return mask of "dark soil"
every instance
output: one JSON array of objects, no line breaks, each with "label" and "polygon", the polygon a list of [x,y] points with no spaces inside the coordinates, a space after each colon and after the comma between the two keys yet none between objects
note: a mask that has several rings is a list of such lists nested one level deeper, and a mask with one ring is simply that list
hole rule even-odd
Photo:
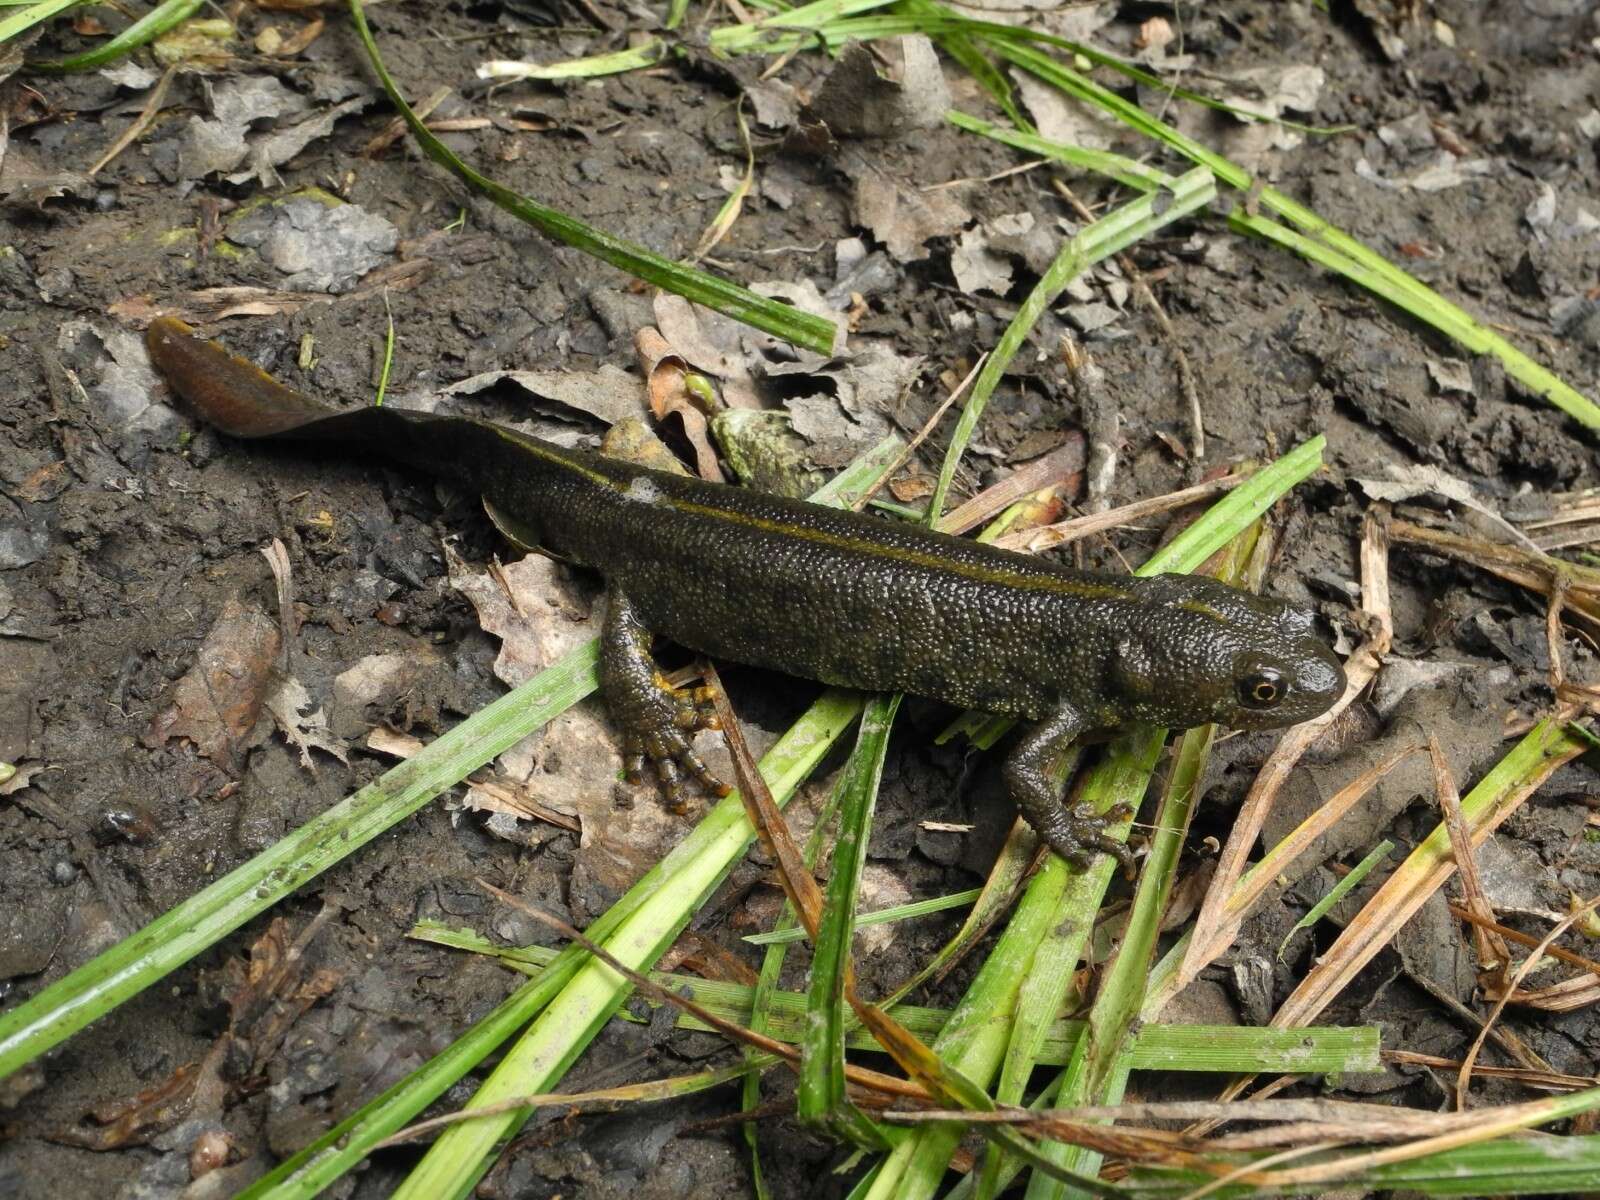
[{"label": "dark soil", "polygon": [[[372,86],[361,50],[340,7],[298,59],[236,58],[209,76],[178,74],[154,127],[94,179],[12,194],[0,221],[0,760],[46,768],[0,804],[0,1005],[25,999],[386,769],[348,730],[350,765],[314,750],[314,773],[267,723],[235,752],[204,759],[180,739],[152,748],[146,733],[230,596],[276,615],[265,544],[287,545],[301,621],[291,658],[315,705],[329,705],[333,677],[371,654],[403,654],[435,665],[355,732],[384,721],[429,738],[504,691],[490,671],[497,645],[445,577],[442,537],[475,564],[505,550],[474,505],[404,471],[226,442],[169,409],[136,341],[151,310],[184,306],[239,353],[339,403],[369,402],[382,363],[387,307],[398,335],[390,391],[420,394],[488,369],[636,369],[632,334],[651,321],[649,298],[612,269],[552,244],[462,188],[399,140],[369,156],[391,113],[376,96],[278,168],[281,186],[185,177],[178,142],[212,89],[244,77],[274,77],[318,109]],[[1269,154],[1260,168],[1274,183],[1461,303],[1589,395],[1600,380],[1600,23],[1580,0],[1307,5],[1244,1],[1182,8],[1195,88],[1246,68],[1316,64],[1327,76],[1309,123],[1355,129]],[[1470,482],[1489,503],[1600,486],[1595,435],[1517,387],[1493,361],[1470,362],[1470,391],[1441,391],[1436,364],[1468,355],[1342,280],[1210,221],[1178,227],[1134,252],[1174,324],[1170,342],[1135,300],[1086,341],[1123,423],[1113,503],[1171,490],[1197,471],[1173,454],[1190,439],[1172,348],[1188,353],[1204,405],[1209,466],[1265,455],[1325,432],[1330,470],[1297,493],[1270,590],[1315,606],[1345,637],[1364,496],[1353,480],[1426,463]],[[238,1187],[445,1046],[518,981],[484,959],[405,939],[415,919],[434,916],[515,943],[549,939],[476,888],[478,876],[585,923],[619,894],[615,883],[582,869],[577,837],[552,827],[516,842],[437,802],[279,905],[292,937],[328,903],[338,904],[308,954],[334,981],[225,1115]],[[724,199],[718,170],[743,166],[732,101],[760,66],[691,54],[657,69],[564,86],[477,86],[472,71],[486,57],[554,59],[623,46],[570,12],[507,3],[384,3],[370,17],[389,66],[412,97],[458,88],[434,116],[490,118],[447,137],[461,155],[503,183],[671,257],[687,256]],[[0,1095],[0,1197],[179,1196],[188,1184],[192,1131],[103,1152],[66,1144],[92,1108],[132,1098],[208,1052],[225,1023],[223,970],[268,930],[265,916],[64,1044]],[[1541,602],[1483,575],[1397,549],[1392,558],[1399,657],[1465,665],[1372,721],[1370,741],[1440,731],[1463,792],[1506,750],[1501,717],[1550,705]],[[996,144],[942,127],[816,154],[757,129],[760,190],[711,257],[735,280],[836,283],[836,242],[872,234],[856,222],[851,179],[866,169],[918,185],[987,178],[1021,161]],[[736,1126],[697,1124],[737,1108],[729,1090],[611,1117],[536,1119],[482,1185],[492,1197],[749,1195],[748,1159]],[[994,798],[993,764],[929,742],[947,714],[911,706],[892,758],[872,852],[878,877],[923,897],[974,886],[1011,816]],[[852,342],[925,357],[920,382],[888,416],[911,432],[1004,326],[1039,269],[1019,261],[1006,297],[960,289],[946,236],[915,262],[884,256],[864,279]],[[402,239],[389,284],[219,319],[210,288],[296,289],[276,267],[216,235],[241,204],[316,186],[392,223]],[[1600,889],[1592,771],[1582,763],[1561,773],[1492,843],[1501,912],[1549,912]],[[1473,1036],[1414,984],[1417,975],[1471,1003],[1474,977],[1456,925],[1430,910],[1352,986],[1327,1021],[1380,1023],[1386,1044],[1454,1057]],[[81,173],[119,137],[149,94],[105,79],[19,75],[0,86],[14,168]],[[968,492],[1085,424],[1050,315],[991,406],[962,486]],[[1243,982],[1336,875],[1323,866],[1246,932],[1236,956],[1186,996],[1185,1019],[1261,1021],[1319,948],[1303,935],[1254,994]],[[574,1090],[684,1072],[728,1058],[720,1042],[651,1024],[611,1023],[561,1085]],[[842,1195],[855,1176],[829,1173],[848,1154],[779,1116],[760,1124],[762,1155],[775,1196]],[[1353,863],[1383,835],[1407,848],[1437,821],[1429,778],[1390,784],[1329,863]],[[1600,1028],[1591,1014],[1511,1013],[1504,1021],[1560,1071],[1600,1072]],[[954,190],[977,221],[1025,211],[1052,234],[1069,213],[1041,168]],[[771,917],[776,895],[756,865],[738,872],[696,928],[754,963],[740,936]],[[1195,838],[1222,835],[1267,741],[1225,742]],[[914,970],[956,927],[937,918],[902,926],[870,960],[864,989],[888,987]],[[735,702],[758,724],[780,729],[812,686],[729,669]],[[1426,1072],[1391,1069],[1358,1090],[1436,1108],[1444,1085]],[[1308,769],[1305,802],[1330,794],[1365,763],[1361,738]],[[336,1194],[385,1196],[418,1153],[385,1150]],[[1123,50],[1163,4],[1123,3],[1098,38]],[[1439,191],[1382,186],[1431,165],[1441,146],[1466,177]],[[806,52],[780,75],[802,93],[818,86],[828,62]],[[954,64],[945,64],[958,107],[994,115]],[[53,56],[80,44],[63,24],[33,50]],[[1118,535],[1119,552],[1138,562],[1155,531]],[[1589,653],[1569,639],[1569,675],[1593,682]],[[920,829],[927,817],[977,825],[965,838]],[[284,13],[242,12],[247,40]],[[600,5],[618,27],[641,20],[632,7]],[[1205,116],[1201,136],[1234,132],[1231,118]],[[1418,9],[1379,29],[1363,13]],[[1117,554],[1097,545],[1088,561],[1117,569]],[[929,1003],[959,996],[961,971]]]}]

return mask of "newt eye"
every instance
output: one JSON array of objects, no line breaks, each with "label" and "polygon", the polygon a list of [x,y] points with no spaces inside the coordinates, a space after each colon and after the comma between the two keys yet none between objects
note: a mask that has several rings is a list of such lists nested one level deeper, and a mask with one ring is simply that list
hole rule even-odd
[{"label": "newt eye", "polygon": [[1283,697],[1285,689],[1280,671],[1270,668],[1263,668],[1243,677],[1240,681],[1238,687],[1240,701],[1245,707],[1258,710],[1270,709],[1279,703]]}]

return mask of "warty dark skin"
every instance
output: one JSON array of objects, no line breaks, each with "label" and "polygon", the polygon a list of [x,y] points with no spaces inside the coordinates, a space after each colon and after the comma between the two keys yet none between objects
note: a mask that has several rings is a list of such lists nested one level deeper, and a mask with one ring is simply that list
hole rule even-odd
[{"label": "warty dark skin", "polygon": [[704,720],[692,696],[669,689],[649,654],[655,634],[704,654],[836,685],[913,694],[1032,721],[1003,766],[1006,783],[1021,812],[1052,849],[1077,862],[1097,848],[1129,861],[1126,846],[1103,833],[1105,818],[1067,810],[1049,779],[1050,768],[1078,735],[1138,721],[1178,729],[1210,722],[1247,730],[1289,726],[1324,713],[1345,690],[1342,667],[1301,610],[1200,577],[1173,575],[1143,579],[1090,573],[905,524],[691,479],[547,443],[494,423],[375,407],[339,412],[297,393],[173,319],[154,321],[146,338],[153,362],[202,417],[230,435],[353,443],[478,490],[525,544],[536,543],[601,572],[609,589],[601,659],[602,686],[623,735],[630,778],[650,759],[669,795],[676,791],[680,767],[722,791],[688,743]]}]

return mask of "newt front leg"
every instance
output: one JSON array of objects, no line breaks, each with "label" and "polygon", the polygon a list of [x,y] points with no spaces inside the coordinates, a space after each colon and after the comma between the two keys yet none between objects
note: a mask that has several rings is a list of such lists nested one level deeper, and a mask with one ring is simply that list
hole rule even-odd
[{"label": "newt front leg", "polygon": [[1104,851],[1117,857],[1129,877],[1135,873],[1134,857],[1127,846],[1105,834],[1105,825],[1131,817],[1131,810],[1123,804],[1099,815],[1083,803],[1068,810],[1049,775],[1073,740],[1089,728],[1089,723],[1078,710],[1064,701],[1053,714],[1026,731],[1002,766],[1007,789],[1024,817],[1048,847],[1079,867],[1088,865],[1091,849]]},{"label": "newt front leg", "polygon": [[611,714],[623,733],[624,773],[630,782],[640,783],[645,759],[651,761],[665,797],[674,808],[679,804],[681,766],[718,797],[728,794],[730,788],[717,779],[693,749],[689,740],[697,730],[720,728],[703,692],[672,688],[650,656],[652,634],[641,621],[626,594],[614,584],[610,588],[606,615],[601,636],[600,680]]}]

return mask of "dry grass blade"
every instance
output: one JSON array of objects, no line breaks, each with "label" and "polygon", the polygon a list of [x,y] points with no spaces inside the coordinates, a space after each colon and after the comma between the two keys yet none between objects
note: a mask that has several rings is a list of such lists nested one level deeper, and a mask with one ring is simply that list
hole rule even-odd
[{"label": "dry grass blade", "polygon": [[1593,630],[1600,630],[1600,571],[1516,547],[1463,536],[1396,519],[1391,525],[1390,533],[1396,542],[1420,547],[1442,556],[1469,563],[1549,599],[1556,594],[1560,581],[1564,581],[1564,608],[1589,622]]},{"label": "dry grass blade", "polygon": [[1084,439],[1075,430],[1061,446],[1013,471],[1001,481],[946,513],[937,524],[940,531],[955,534],[963,533],[981,524],[1020,500],[1046,489],[1058,489],[1070,496],[1076,492],[1083,473],[1085,457]]},{"label": "dry grass blade", "polygon": [[159,114],[172,81],[178,69],[175,63],[164,71],[138,115],[100,158],[89,169],[86,174],[91,178],[96,175],[115,159],[145,131],[149,128]]},{"label": "dry grass blade", "polygon": [[1415,1160],[1458,1147],[1487,1141],[1600,1107],[1600,1089],[1589,1089],[1569,1097],[1542,1100],[1462,1115],[1478,1118],[1463,1127],[1379,1151],[1344,1157],[1331,1162],[1287,1172],[1261,1172],[1252,1176],[1252,1181],[1266,1188],[1302,1188],[1310,1184],[1330,1183],[1382,1165]]},{"label": "dry grass blade", "polygon": [[707,662],[704,672],[727,745],[732,757],[749,819],[762,845],[777,861],[779,879],[809,938],[815,940],[822,913],[823,895],[800,852],[743,736],[742,728],[714,667]]},{"label": "dry grass blade", "polygon": [[[1600,1085],[1600,1076],[1580,1076],[1520,1067],[1502,1067],[1478,1065],[1473,1073],[1482,1078],[1504,1079],[1537,1090],[1568,1092]],[[1460,1060],[1418,1052],[1396,1050],[1382,1052],[1383,1061],[1453,1071],[1461,1066]]]},{"label": "dry grass blade", "polygon": [[438,1129],[470,1120],[515,1110],[548,1107],[568,1107],[574,1111],[612,1110],[628,1104],[670,1099],[688,1092],[716,1086],[740,1078],[748,1068],[742,1064],[687,1076],[681,1076],[584,1092],[568,1093],[544,1093],[511,1099],[477,1109],[455,1111],[413,1123],[375,1145],[374,1150],[382,1149],[415,1141]]},{"label": "dry grass blade", "polygon": [[[1435,781],[1436,799],[1450,834],[1451,846],[1459,872],[1467,908],[1487,922],[1492,922],[1493,914],[1483,890],[1475,854],[1461,807],[1459,791],[1436,737],[1429,735],[1428,746]],[[1502,969],[1509,961],[1508,949],[1503,942],[1488,932],[1483,923],[1473,922],[1471,929],[1480,969]]]},{"label": "dry grass blade", "polygon": [[[1542,944],[1542,940],[1504,925],[1490,918],[1486,919],[1478,914],[1451,903],[1450,912],[1459,919],[1490,931],[1506,941],[1529,947],[1536,947]],[[1600,963],[1557,946],[1546,945],[1543,951],[1546,955],[1600,977]]]},{"label": "dry grass blade", "polygon": [[1161,496],[1148,498],[1119,507],[1004,536],[995,543],[1001,547],[1035,553],[1158,515],[1224,494],[1250,478],[1250,473],[1234,473]]},{"label": "dry grass blade", "polygon": [[[1390,876],[1276,1013],[1271,1024],[1281,1029],[1310,1022],[1387,943],[1456,869],[1446,828],[1438,826]],[[1568,732],[1564,726],[1548,720],[1535,729],[1483,779],[1462,804],[1474,844],[1480,844],[1561,765],[1589,749],[1589,742]]]}]

